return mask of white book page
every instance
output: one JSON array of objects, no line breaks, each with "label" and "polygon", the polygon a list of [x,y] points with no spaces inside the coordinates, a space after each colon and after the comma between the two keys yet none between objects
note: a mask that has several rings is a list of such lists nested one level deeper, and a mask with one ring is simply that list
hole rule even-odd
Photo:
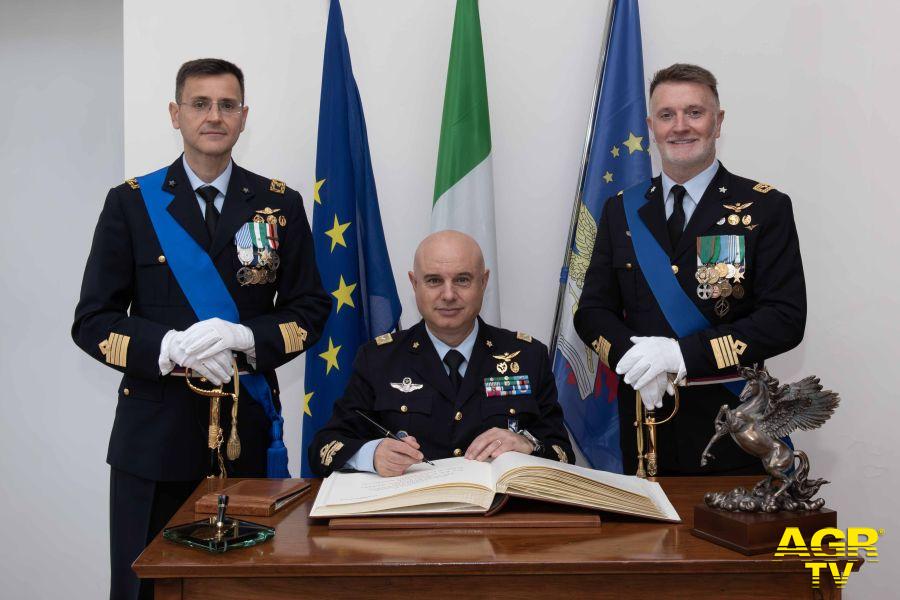
[{"label": "white book page", "polygon": [[445,459],[435,460],[433,466],[422,463],[414,465],[403,475],[396,477],[383,477],[374,473],[349,473],[335,472],[324,480],[313,506],[336,506],[377,500],[434,487],[465,483],[493,490],[493,484],[490,465],[458,457]]}]

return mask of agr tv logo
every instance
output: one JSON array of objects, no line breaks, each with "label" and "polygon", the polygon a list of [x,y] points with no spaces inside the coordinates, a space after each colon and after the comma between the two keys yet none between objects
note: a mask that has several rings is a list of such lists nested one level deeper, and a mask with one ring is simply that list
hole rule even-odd
[{"label": "agr tv logo", "polygon": [[812,535],[808,546],[798,527],[786,527],[774,556],[776,558],[790,556],[817,559],[804,562],[804,566],[811,570],[813,588],[819,588],[823,569],[831,574],[837,588],[844,588],[852,570],[853,562],[849,561],[842,566],[838,564],[841,560],[860,557],[860,550],[864,553],[866,560],[878,563],[878,553],[876,543],[880,535],[884,535],[884,530],[860,527],[849,527],[845,535],[844,530],[829,527],[818,530]]}]

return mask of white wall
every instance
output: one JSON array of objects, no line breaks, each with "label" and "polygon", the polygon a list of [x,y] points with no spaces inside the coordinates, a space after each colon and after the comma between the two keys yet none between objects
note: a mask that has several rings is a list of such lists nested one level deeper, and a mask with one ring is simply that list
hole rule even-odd
[{"label": "white wall", "polygon": [[122,6],[117,0],[4,2],[0,10],[0,70],[3,90],[0,123],[0,175],[5,231],[2,242],[4,294],[0,298],[0,379],[4,383],[0,401],[0,510],[5,522],[0,564],[0,598],[99,598],[108,593],[108,468],[104,462],[109,429],[113,419],[118,374],[95,363],[75,347],[68,335],[93,229],[105,192],[123,173],[123,111]]},{"label": "white wall", "polygon": [[[18,537],[39,517],[49,532],[85,540],[67,550],[31,543],[0,567],[16,596],[93,598],[103,594],[107,575],[105,445],[113,413],[116,374],[87,358],[69,341],[67,332],[92,229],[107,187],[172,161],[180,150],[180,136],[170,128],[166,111],[180,62],[201,56],[224,56],[245,70],[251,119],[235,153],[238,163],[300,189],[310,211],[327,0],[247,2],[124,1],[124,34],[115,5],[97,0],[74,11],[44,4],[2,9],[1,72],[14,74],[1,136],[4,182],[17,181],[14,193],[3,195],[8,215],[40,223],[43,243],[29,253],[36,261],[9,261],[9,292],[3,299],[2,373],[11,390],[2,397],[2,506],[24,516],[11,524]],[[732,171],[771,183],[792,196],[803,250],[810,303],[806,341],[769,366],[785,382],[813,372],[844,397],[842,407],[821,432],[794,437],[812,456],[814,472],[834,482],[822,490],[844,525],[884,527],[881,564],[868,565],[850,580],[847,597],[885,597],[890,581],[888,568],[900,550],[895,541],[898,522],[888,497],[899,492],[889,444],[899,412],[889,392],[898,336],[893,296],[900,280],[891,260],[898,209],[893,188],[894,146],[900,127],[893,117],[899,44],[886,25],[898,22],[900,8],[876,2],[644,0],[641,4],[646,76],[673,61],[695,61],[717,73],[726,115],[719,155]],[[499,269],[504,324],[549,338],[558,274],[578,172],[607,3],[587,0],[483,0],[481,10],[493,135]],[[454,5],[452,0],[342,1],[354,70],[363,100],[386,234],[408,325],[418,318],[405,277],[415,245],[427,230]],[[291,462],[298,467],[302,360],[280,369]],[[55,560],[60,574],[48,579],[30,562],[36,552]],[[66,490],[54,496],[39,476],[62,475]],[[124,169],[118,132],[124,71]],[[12,238],[3,242],[6,256],[14,255]],[[124,66],[118,51],[124,35]]]}]

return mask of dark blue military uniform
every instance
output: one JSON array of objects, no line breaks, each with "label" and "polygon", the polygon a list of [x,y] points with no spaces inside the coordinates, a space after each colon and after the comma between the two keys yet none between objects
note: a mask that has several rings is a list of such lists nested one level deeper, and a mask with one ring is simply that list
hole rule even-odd
[{"label": "dark blue military uniform", "polygon": [[[209,401],[188,390],[183,377],[160,376],[158,362],[162,337],[170,330],[184,330],[198,320],[167,263],[148,214],[137,181],[131,180],[109,191],[95,231],[72,331],[73,340],[84,350],[99,361],[124,373],[118,392],[118,401],[107,459],[112,468],[111,497],[111,526],[114,596],[118,595],[117,580],[129,579],[131,563],[147,542],[158,532],[196,483],[209,473],[207,438]],[[330,310],[330,298],[323,289],[316,266],[310,229],[299,193],[276,180],[266,179],[234,165],[214,239],[208,234],[199,205],[180,158],[169,167],[163,188],[174,195],[167,211],[207,251],[239,310],[241,323],[253,330],[256,368],[269,381],[276,407],[280,408],[275,368],[294,358],[318,339]],[[259,215],[264,218],[275,214],[280,262],[274,282],[242,286],[235,275],[241,266],[234,241],[236,231]],[[240,458],[226,465],[233,476],[265,476],[271,424],[260,405],[242,387],[238,422],[242,448]],[[222,425],[227,439],[230,428],[230,402],[222,403]]]},{"label": "dark blue military uniform", "polygon": [[[384,436],[354,412],[359,409],[393,432],[405,431],[419,442],[421,451],[430,460],[462,455],[477,436],[492,427],[508,428],[511,418],[518,427],[531,433],[543,445],[538,455],[551,459],[574,463],[574,454],[569,443],[545,345],[526,335],[490,326],[479,320],[479,331],[459,392],[454,394],[450,380],[428,335],[423,320],[408,330],[382,337],[361,347],[355,359],[352,375],[344,394],[335,404],[331,419],[316,435],[308,448],[310,465],[318,475],[325,476],[341,467],[368,441]],[[489,395],[485,388],[486,379],[505,376],[527,376],[530,392],[514,395]],[[514,355],[509,361],[496,357]]]},{"label": "dark blue military uniform", "polygon": [[[676,247],[672,249],[667,230],[661,177],[654,178],[646,191],[647,203],[637,212],[669,257],[678,282],[711,324],[710,328],[678,340],[690,381],[736,377],[738,366],[758,363],[797,346],[802,339],[806,320],[806,292],[798,238],[789,197],[767,185],[731,174],[721,165],[700,201]],[[624,210],[622,194],[607,200],[599,223],[596,240],[575,319],[575,327],[583,341],[594,348],[611,369],[633,345],[630,336],[677,337],[663,315],[637,261]],[[692,385],[681,389],[681,409],[673,421],[657,429],[660,474],[686,474],[758,468],[758,461],[730,443],[721,443],[713,450],[717,458],[706,469],[699,466],[701,452],[714,432],[713,421],[722,403],[737,405],[736,397],[719,385]],[[714,236],[743,236],[745,269],[737,279],[723,275],[718,281],[728,283],[728,297],[710,296],[711,285],[698,276],[698,239]],[[626,474],[636,470],[635,399],[633,388],[622,383],[618,387],[621,443]],[[659,416],[670,414],[672,397],[667,395]]]}]

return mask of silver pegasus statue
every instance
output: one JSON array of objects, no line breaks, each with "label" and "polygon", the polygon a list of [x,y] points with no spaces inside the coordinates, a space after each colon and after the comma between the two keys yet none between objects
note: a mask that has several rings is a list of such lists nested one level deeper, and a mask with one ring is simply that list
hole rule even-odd
[{"label": "silver pegasus statue", "polygon": [[729,492],[711,492],[706,494],[705,501],[708,506],[731,511],[766,512],[819,510],[824,504],[824,499],[812,499],[822,485],[828,483],[823,479],[808,479],[809,461],[805,452],[792,449],[783,439],[796,429],[815,430],[830,418],[839,403],[839,394],[824,389],[816,376],[809,376],[796,383],[782,385],[763,368],[741,368],[741,375],[748,381],[739,398],[741,402],[734,410],[723,404],[715,420],[715,433],[701,455],[701,467],[714,458],[709,449],[721,438],[728,434],[746,452],[761,459],[768,477],[760,482],[750,491],[739,487]]}]

